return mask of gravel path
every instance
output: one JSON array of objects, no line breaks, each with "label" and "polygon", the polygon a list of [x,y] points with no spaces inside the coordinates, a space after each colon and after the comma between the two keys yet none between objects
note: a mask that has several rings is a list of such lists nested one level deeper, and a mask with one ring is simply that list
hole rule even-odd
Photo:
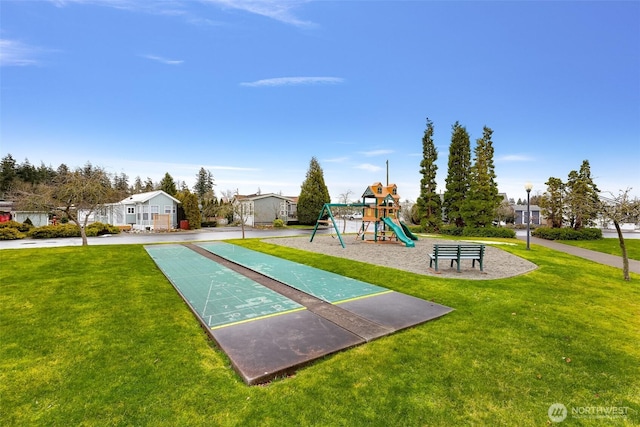
[{"label": "gravel path", "polygon": [[484,280],[511,277],[526,273],[537,268],[535,264],[502,250],[497,246],[487,245],[484,260],[484,271],[480,272],[478,265],[473,269],[470,260],[462,260],[461,273],[457,272],[455,262],[452,268],[446,260],[440,263],[438,273],[429,267],[429,259],[427,254],[431,252],[435,243],[451,243],[451,241],[445,241],[421,236],[413,249],[398,243],[374,243],[355,239],[355,235],[342,235],[346,247],[342,248],[337,238],[329,236],[321,236],[315,235],[313,242],[309,242],[309,237],[292,237],[268,239],[263,241],[270,243],[313,252],[379,265],[430,276]]}]

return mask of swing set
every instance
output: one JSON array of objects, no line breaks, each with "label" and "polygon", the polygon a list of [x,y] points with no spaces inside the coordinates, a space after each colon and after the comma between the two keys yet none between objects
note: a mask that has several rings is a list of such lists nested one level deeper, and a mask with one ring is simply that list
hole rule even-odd
[{"label": "swing set", "polygon": [[[342,247],[346,247],[344,243],[331,208],[345,207],[362,208],[363,214],[362,225],[356,238],[364,240],[366,234],[373,234],[373,238],[368,240],[376,243],[401,242],[408,247],[414,247],[417,238],[399,218],[400,205],[399,201],[400,197],[397,193],[397,186],[393,184],[385,186],[378,182],[366,188],[362,196],[362,203],[340,204],[334,204],[330,203],[324,204],[320,212],[310,240],[312,242],[319,225],[328,225],[333,227]],[[373,233],[367,230],[373,223]]]}]

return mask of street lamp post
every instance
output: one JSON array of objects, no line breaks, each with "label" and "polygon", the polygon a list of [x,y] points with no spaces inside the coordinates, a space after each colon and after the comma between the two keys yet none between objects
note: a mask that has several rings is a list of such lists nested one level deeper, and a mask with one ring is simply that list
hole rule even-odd
[{"label": "street lamp post", "polygon": [[531,183],[529,182],[528,181],[525,185],[525,189],[527,193],[527,210],[526,214],[527,226],[527,238],[526,249],[530,251],[530,224],[531,220],[530,207],[530,193],[533,187]]}]

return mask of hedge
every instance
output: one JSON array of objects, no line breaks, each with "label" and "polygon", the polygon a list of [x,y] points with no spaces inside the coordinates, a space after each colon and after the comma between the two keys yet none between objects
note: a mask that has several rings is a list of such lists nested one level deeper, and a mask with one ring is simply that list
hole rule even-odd
[{"label": "hedge", "polygon": [[598,240],[603,238],[601,230],[596,228],[585,228],[578,230],[570,228],[561,228],[539,227],[532,231],[531,236],[537,237],[548,240]]},{"label": "hedge", "polygon": [[4,227],[0,227],[0,240],[15,240],[22,239],[27,236],[16,228],[8,227],[2,226]]},{"label": "hedge", "polygon": [[21,232],[28,232],[34,226],[27,223],[20,223],[12,220],[10,221],[0,223],[0,229],[8,228],[15,229]]},{"label": "hedge", "polygon": [[[79,237],[81,236],[79,227],[74,224],[69,223],[65,224],[61,224],[45,226],[32,229],[28,234],[31,237],[35,239],[56,238]],[[117,227],[101,223],[92,223],[86,227],[86,236],[91,237],[107,234],[117,234],[121,231]]]},{"label": "hedge", "polygon": [[444,235],[456,236],[473,237],[504,238],[515,238],[515,232],[513,229],[501,227],[457,227],[454,225],[447,225],[440,228],[440,233]]}]

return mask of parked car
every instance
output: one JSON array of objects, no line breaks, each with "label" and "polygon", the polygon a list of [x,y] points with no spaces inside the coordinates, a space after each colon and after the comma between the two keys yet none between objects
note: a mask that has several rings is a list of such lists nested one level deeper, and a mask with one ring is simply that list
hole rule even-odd
[{"label": "parked car", "polygon": [[349,219],[352,220],[357,219],[361,219],[363,218],[363,214],[360,212],[356,212],[358,213],[353,213],[349,215]]}]

